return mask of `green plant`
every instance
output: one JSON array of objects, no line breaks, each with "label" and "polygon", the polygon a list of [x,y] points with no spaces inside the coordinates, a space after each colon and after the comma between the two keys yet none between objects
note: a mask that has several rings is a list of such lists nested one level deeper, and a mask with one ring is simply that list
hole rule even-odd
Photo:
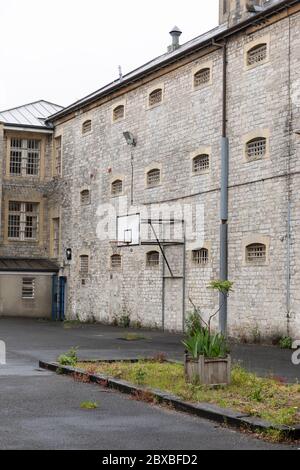
[{"label": "green plant", "polygon": [[212,281],[211,281],[208,287],[211,289],[216,290],[222,293],[227,295],[234,290],[232,289],[233,285],[233,282],[229,281],[214,280]]},{"label": "green plant", "polygon": [[82,402],[80,406],[81,409],[90,410],[99,408],[98,407],[98,403],[89,401],[85,402]]},{"label": "green plant", "polygon": [[69,366],[73,367],[76,366],[77,362],[78,362],[78,358],[77,354],[78,348],[72,347],[69,351],[64,354],[60,355],[58,358],[58,363],[61,365],[65,366]]},{"label": "green plant", "polygon": [[146,378],[146,374],[145,370],[141,367],[137,369],[136,368],[134,375],[134,377],[137,383],[141,385],[142,384],[144,383]]},{"label": "green plant", "polygon": [[279,344],[280,348],[283,349],[292,349],[293,343],[293,339],[290,337],[284,337],[280,339]]},{"label": "green plant", "polygon": [[123,340],[128,341],[136,341],[143,340],[147,339],[143,336],[135,333],[129,333],[123,337],[122,338]]},{"label": "green plant", "polygon": [[192,336],[202,329],[202,320],[199,312],[198,309],[194,309],[194,311],[189,313],[189,314],[186,320],[186,332],[188,336]]},{"label": "green plant", "polygon": [[131,321],[130,317],[130,313],[126,312],[125,312],[123,313],[122,313],[118,321],[118,325],[124,328],[129,328],[130,326]]},{"label": "green plant", "polygon": [[194,359],[198,359],[200,355],[209,358],[220,358],[226,356],[229,350],[228,349],[226,338],[222,334],[218,333],[211,333],[208,327],[203,328],[195,334],[187,338],[183,343],[187,351]]}]

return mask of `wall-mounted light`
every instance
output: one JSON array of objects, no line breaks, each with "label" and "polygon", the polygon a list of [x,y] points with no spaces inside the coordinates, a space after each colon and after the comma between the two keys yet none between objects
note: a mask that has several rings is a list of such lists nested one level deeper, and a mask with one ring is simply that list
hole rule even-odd
[{"label": "wall-mounted light", "polygon": [[136,141],[132,133],[127,131],[122,133],[124,134],[123,135],[128,145],[135,147],[136,145]]},{"label": "wall-mounted light", "polygon": [[66,249],[66,259],[69,261],[73,260],[72,259],[72,250],[73,249],[70,248]]}]

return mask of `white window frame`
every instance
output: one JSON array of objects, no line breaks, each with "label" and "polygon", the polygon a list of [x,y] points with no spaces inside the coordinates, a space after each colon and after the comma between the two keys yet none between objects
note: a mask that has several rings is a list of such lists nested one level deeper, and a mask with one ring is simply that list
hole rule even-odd
[{"label": "white window frame", "polygon": [[[10,141],[9,168],[9,172],[10,176],[15,177],[39,177],[40,173],[41,159],[41,139],[24,139],[16,137],[11,137]],[[12,172],[12,153],[19,153],[20,163],[20,172]],[[35,166],[36,170],[36,173],[32,174],[28,171],[30,154],[36,155],[37,159]],[[33,142],[37,144],[37,148],[29,148],[29,142]],[[14,141],[20,142],[20,146],[13,146]]]},{"label": "white window frame", "polygon": [[[7,232],[8,240],[25,241],[38,241],[39,219],[39,204],[34,202],[9,201],[8,204],[8,221]],[[10,228],[11,227],[10,220],[10,216],[16,216],[20,218],[18,223],[19,229],[19,237],[13,237],[9,236]],[[33,235],[35,232],[35,236],[31,237],[26,237],[26,229],[31,228],[28,224],[27,216],[33,218],[32,223],[32,227]],[[10,204],[14,204],[20,204],[20,210],[16,211],[10,210]],[[28,204],[32,204],[35,211],[31,212],[26,210]]]}]

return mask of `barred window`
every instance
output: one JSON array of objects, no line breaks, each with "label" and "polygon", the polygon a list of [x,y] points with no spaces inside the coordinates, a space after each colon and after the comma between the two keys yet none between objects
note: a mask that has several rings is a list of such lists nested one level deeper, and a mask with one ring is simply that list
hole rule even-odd
[{"label": "barred window", "polygon": [[250,245],[246,247],[246,258],[247,262],[252,263],[265,263],[266,261],[266,245],[257,243]]},{"label": "barred window", "polygon": [[35,297],[35,279],[33,278],[27,278],[27,277],[22,279],[22,299],[34,299]]},{"label": "barred window", "polygon": [[114,197],[115,196],[122,194],[123,190],[123,184],[122,180],[116,180],[112,183],[111,188],[111,193]]},{"label": "barred window", "polygon": [[123,119],[125,115],[125,109],[124,105],[118,105],[113,111],[113,120],[116,121]]},{"label": "barred window", "polygon": [[250,66],[254,64],[258,64],[263,61],[267,58],[267,45],[268,44],[264,43],[256,46],[250,49],[247,53],[247,65]]},{"label": "barred window", "polygon": [[155,267],[159,266],[159,252],[155,251],[150,251],[152,252],[148,252],[146,256],[146,263],[148,267]]},{"label": "barred window", "polygon": [[86,205],[90,204],[90,191],[88,190],[83,190],[82,192],[81,190],[80,197],[81,203],[82,205]]},{"label": "barred window", "polygon": [[200,70],[194,75],[194,87],[196,88],[201,86],[210,82],[211,75],[211,71],[210,68],[207,67]]},{"label": "barred window", "polygon": [[246,147],[247,156],[249,160],[253,160],[265,157],[266,151],[267,142],[266,138],[262,137],[258,137],[247,142]]},{"label": "barred window", "polygon": [[122,260],[121,255],[116,254],[111,256],[111,268],[113,269],[117,269],[121,268],[122,264]]},{"label": "barred window", "polygon": [[194,250],[192,254],[193,260],[194,263],[200,265],[207,265],[209,260],[209,254],[207,249],[203,248],[199,250]]},{"label": "barred window", "polygon": [[80,274],[83,276],[87,276],[89,273],[89,256],[87,255],[84,255],[80,256]]},{"label": "barred window", "polygon": [[154,187],[160,184],[161,176],[161,174],[160,169],[151,169],[147,174],[147,183],[148,187]]},{"label": "barred window", "polygon": [[23,241],[26,240],[37,240],[38,220],[38,203],[29,203],[9,201],[8,226],[8,239],[14,239]]},{"label": "barred window", "polygon": [[163,94],[163,93],[162,89],[157,89],[153,91],[152,91],[149,96],[149,106],[153,106],[162,102]]},{"label": "barred window", "polygon": [[56,138],[55,139],[55,175],[57,176],[61,176],[62,172],[62,137],[60,136]]},{"label": "barred window", "polygon": [[40,140],[30,139],[20,139],[12,138],[10,144],[10,175],[27,176],[39,176],[41,145]]},{"label": "barred window", "polygon": [[85,121],[82,125],[82,134],[86,134],[90,132],[91,132],[92,128],[92,121],[90,120]]},{"label": "barred window", "polygon": [[194,156],[193,163],[193,172],[196,173],[201,173],[206,171],[209,170],[210,166],[210,159],[208,154],[202,154],[195,157]]}]

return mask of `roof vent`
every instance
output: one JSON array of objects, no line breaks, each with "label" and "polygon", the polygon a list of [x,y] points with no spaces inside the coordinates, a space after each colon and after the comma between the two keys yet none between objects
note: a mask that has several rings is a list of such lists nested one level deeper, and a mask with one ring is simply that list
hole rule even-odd
[{"label": "roof vent", "polygon": [[173,26],[175,27],[170,31],[170,34],[172,38],[172,43],[168,48],[168,52],[172,52],[176,50],[180,47],[179,41],[180,35],[181,37],[182,32],[177,26]]}]

